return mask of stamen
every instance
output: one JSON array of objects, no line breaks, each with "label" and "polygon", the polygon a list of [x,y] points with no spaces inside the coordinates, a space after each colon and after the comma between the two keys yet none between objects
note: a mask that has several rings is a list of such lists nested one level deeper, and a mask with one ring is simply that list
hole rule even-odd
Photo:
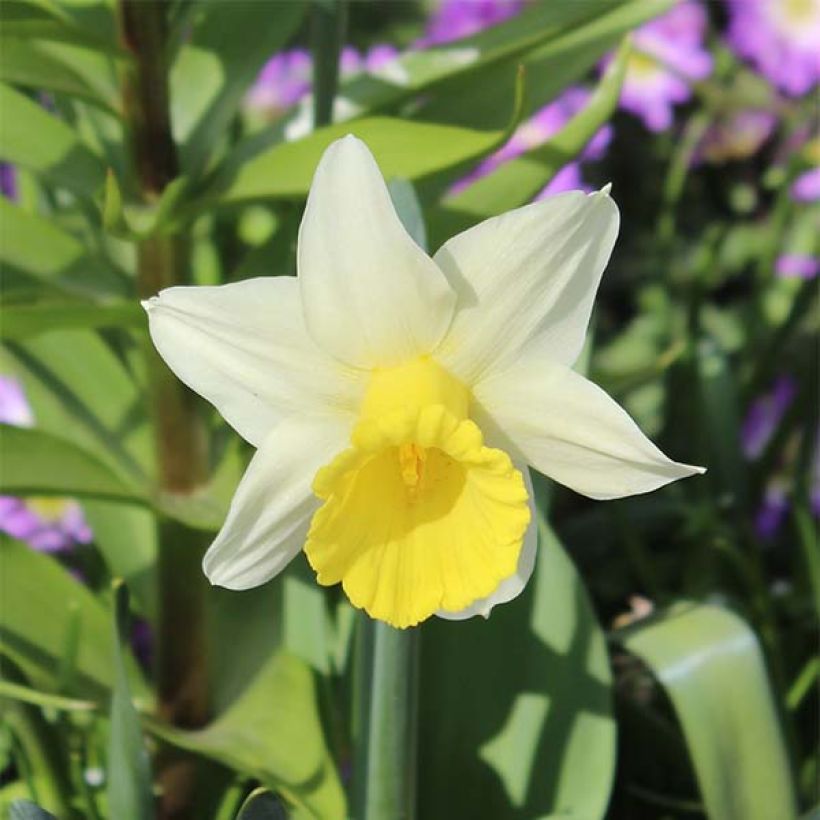
[{"label": "stamen", "polygon": [[408,495],[412,499],[416,498],[421,487],[427,454],[426,449],[414,443],[406,443],[399,446],[398,456],[402,479],[408,491]]}]

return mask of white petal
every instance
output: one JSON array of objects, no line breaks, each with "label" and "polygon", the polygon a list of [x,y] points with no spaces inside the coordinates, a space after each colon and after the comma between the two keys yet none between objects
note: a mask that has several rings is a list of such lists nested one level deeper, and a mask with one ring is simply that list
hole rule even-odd
[{"label": "white petal", "polygon": [[671,461],[647,438],[624,410],[598,386],[563,365],[551,362],[540,355],[528,354],[507,370],[493,375],[475,387],[476,419],[482,428],[507,439],[510,450],[542,473],[584,495],[598,499],[610,499],[648,492],[677,479],[704,471],[700,468]]},{"label": "white petal", "polygon": [[445,367],[470,385],[495,369],[504,369],[530,340],[540,336],[553,359],[572,365],[583,345],[594,297],[617,236],[619,221],[618,209],[605,190],[589,195],[576,191],[562,193],[490,219],[450,239],[433,257],[458,294],[457,310],[449,332],[436,355]]},{"label": "white petal", "polygon": [[292,417],[280,423],[268,436],[249,464],[232,501],[228,515],[222,529],[204,557],[203,568],[211,583],[236,590],[258,586],[280,572],[302,548],[312,516],[320,503],[311,490],[316,471],[349,445],[350,424],[339,417]]},{"label": "white petal", "polygon": [[349,135],[328,147],[315,173],[299,235],[298,272],[307,327],[315,340],[330,354],[351,365],[360,367],[389,366],[432,351],[444,335],[452,317],[456,297],[438,267],[412,240],[398,218],[378,166],[365,144]]},{"label": "white petal", "polygon": [[440,609],[435,615],[448,620],[463,620],[479,615],[487,618],[495,606],[511,601],[521,593],[532,575],[536,558],[538,537],[536,513],[532,483],[526,464],[516,463],[515,467],[521,471],[528,491],[531,515],[530,523],[525,534],[516,572],[513,576],[502,581],[491,595],[475,602],[460,612],[449,612]]},{"label": "white petal", "polygon": [[258,447],[277,422],[295,412],[355,412],[365,383],[360,373],[344,366],[318,348],[306,331],[302,316],[298,283],[294,277],[264,277],[216,287],[173,287],[146,302],[152,340],[167,364],[184,383],[215,405],[224,418],[250,443]]}]

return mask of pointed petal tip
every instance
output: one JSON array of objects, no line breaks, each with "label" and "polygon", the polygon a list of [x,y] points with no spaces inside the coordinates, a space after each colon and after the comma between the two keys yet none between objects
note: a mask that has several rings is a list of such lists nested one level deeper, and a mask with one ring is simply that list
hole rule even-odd
[{"label": "pointed petal tip", "polygon": [[155,296],[148,299],[142,300],[141,299],[140,304],[144,310],[148,313],[155,307],[158,301],[158,297]]}]

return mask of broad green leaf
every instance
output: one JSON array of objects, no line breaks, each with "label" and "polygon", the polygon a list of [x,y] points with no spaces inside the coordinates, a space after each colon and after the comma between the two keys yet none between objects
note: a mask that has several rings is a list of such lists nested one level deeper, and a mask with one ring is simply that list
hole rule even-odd
[{"label": "broad green leaf", "polygon": [[629,56],[629,43],[624,42],[617,57],[584,108],[569,121],[560,132],[545,143],[500,166],[497,170],[471,184],[465,191],[446,199],[433,217],[433,224],[436,230],[434,246],[479,220],[520,206],[533,198],[555,175],[565,165],[579,154],[598,130],[610,117],[616,108]]},{"label": "broad green leaf", "polygon": [[283,652],[274,655],[248,684],[245,690],[225,712],[202,730],[187,731],[148,720],[147,727],[165,741],[188,751],[217,760],[239,772],[259,780],[262,784],[282,795],[296,807],[295,817],[308,816],[334,820],[346,817],[344,795],[325,743],[318,714],[314,680],[309,668],[295,658]]},{"label": "broad green leaf", "polygon": [[110,706],[110,729],[107,759],[107,787],[108,805],[112,816],[142,820],[150,820],[154,815],[151,771],[139,716],[132,702],[130,688],[122,646],[127,643],[129,614],[127,588],[118,580],[114,585],[114,606],[111,632],[115,672],[114,686]]},{"label": "broad green leaf", "polygon": [[9,812],[9,820],[57,820],[54,815],[40,807],[34,803],[26,800],[17,800],[10,805]]},{"label": "broad green leaf", "polygon": [[626,634],[623,645],[647,664],[668,693],[681,724],[710,820],[763,820],[796,817],[795,797],[789,762],[760,646],[751,628],[734,613],[713,605],[682,605],[659,620],[640,625]]},{"label": "broad green leaf", "polygon": [[[110,635],[109,615],[99,600],[51,557],[39,553],[24,544],[0,536],[0,563],[5,578],[14,580],[4,585],[2,604],[0,608],[0,651],[9,655],[30,674],[47,683],[55,684],[57,671],[64,656],[68,624],[75,620],[79,623],[79,637],[74,665],[74,685],[71,693],[97,700],[106,696],[114,681]],[[127,664],[132,687],[136,695],[147,702],[147,690],[135,663],[129,657]]]},{"label": "broad green leaf", "polygon": [[[0,29],[3,35],[60,42],[84,47],[124,57],[113,35],[112,16],[102,3],[84,3],[80,0],[61,0],[60,4],[44,0],[4,0],[0,5]],[[72,7],[78,7],[77,19],[71,17]],[[107,18],[101,23],[100,17]]]},{"label": "broad green leaf", "polygon": [[[82,243],[51,220],[24,210],[3,197],[0,200],[0,262],[4,269],[4,275],[14,273],[35,279],[69,295],[91,298],[124,292],[124,282],[107,261],[89,253]],[[7,285],[9,295],[13,294],[13,287]]]},{"label": "broad green leaf", "polygon": [[222,137],[242,98],[266,61],[287,42],[298,27],[304,15],[306,3],[261,3],[254,0],[241,0],[229,3],[217,2],[201,3],[190,38],[180,51],[171,73],[172,118],[177,141],[181,144],[183,163],[188,169],[197,169],[203,165],[216,140]]},{"label": "broad green leaf", "polygon": [[3,465],[0,475],[0,492],[24,496],[32,495],[41,496],[56,495],[125,500],[144,503],[146,495],[144,488],[127,484],[104,463],[72,442],[40,430],[17,427],[3,424],[0,428],[0,459]]},{"label": "broad green leaf", "polygon": [[95,332],[80,330],[61,330],[42,334],[19,343],[8,343],[0,363],[4,372],[11,373],[21,379],[38,428],[73,442],[105,463],[127,483],[144,483],[152,472],[153,446],[146,418],[145,400],[138,382],[108,345]]},{"label": "broad green leaf", "polygon": [[101,161],[78,137],[72,128],[29,98],[8,86],[0,83],[0,159],[28,169],[40,176],[48,183],[61,187],[81,196],[92,197],[101,189],[105,178],[105,170]]},{"label": "broad green leaf", "polygon": [[672,4],[672,0],[630,0],[628,1],[602,4],[598,12],[562,30],[542,45],[528,52],[515,61],[508,61],[473,72],[439,89],[422,104],[415,116],[421,119],[477,127],[495,123],[508,104],[509,90],[519,64],[523,66],[527,78],[523,106],[523,117],[529,116],[572,84],[582,79],[606,52],[616,47],[623,36],[650,18],[663,12]]},{"label": "broad green leaf", "polygon": [[518,63],[523,55],[585,24],[589,24],[613,8],[613,0],[589,0],[585,2],[554,2],[539,0],[510,20],[462,40],[424,50],[411,50],[400,56],[395,64],[378,76],[360,75],[343,84],[339,95],[348,100],[361,111],[374,111],[394,106],[410,97],[432,93],[443,85],[484,68],[505,63]]},{"label": "broad green leaf", "polygon": [[96,89],[87,83],[85,79],[72,68],[35,41],[14,37],[5,36],[0,39],[0,80],[10,84],[23,86],[30,89],[50,91],[70,95],[110,110],[111,106],[110,102],[100,96]]},{"label": "broad green leaf", "polygon": [[523,593],[515,600],[496,608],[488,620],[476,618],[461,623],[432,619],[423,628],[421,679],[419,773],[420,816],[445,816],[454,820],[465,818],[577,817],[592,820],[604,817],[614,774],[616,729],[612,714],[611,678],[605,641],[582,582],[554,533],[542,521],[535,573]]},{"label": "broad green leaf", "polygon": [[320,157],[331,142],[351,132],[366,142],[375,156],[385,177],[417,179],[433,173],[483,156],[504,142],[517,120],[517,103],[511,125],[508,129],[483,131],[383,117],[366,118],[321,129],[298,141],[278,144],[229,170],[226,166],[213,188],[205,196],[206,203],[210,198],[221,204],[233,204],[247,201],[280,198],[300,199],[306,196]]},{"label": "broad green leaf", "polygon": [[126,582],[143,615],[152,623],[156,623],[157,607],[156,562],[157,556],[156,516],[150,511],[131,504],[85,499],[82,505],[85,517],[92,530],[95,544],[99,550],[112,577],[120,577]]},{"label": "broad green leaf", "polygon": [[0,325],[0,338],[7,340],[20,340],[52,331],[79,328],[132,327],[145,327],[145,313],[136,302],[123,302],[108,304],[92,304],[80,302],[52,303],[46,301],[33,304],[3,306],[3,321]]}]

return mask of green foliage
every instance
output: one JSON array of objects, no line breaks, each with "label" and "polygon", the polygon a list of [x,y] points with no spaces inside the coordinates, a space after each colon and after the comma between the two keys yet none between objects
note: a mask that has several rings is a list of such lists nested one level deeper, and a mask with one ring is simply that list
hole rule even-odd
[{"label": "green foliage", "polygon": [[791,772],[778,717],[776,712],[761,650],[753,631],[741,619],[727,610],[707,605],[690,607],[683,603],[659,620],[637,628],[625,637],[625,646],[647,664],[667,691],[681,723],[709,817],[713,820],[763,820],[776,817],[792,817],[796,814]]},{"label": "green foliage", "polygon": [[282,651],[273,655],[230,705],[207,726],[195,731],[186,731],[151,721],[147,725],[164,741],[196,754],[207,756],[259,781],[282,794],[298,811],[325,818],[341,818],[345,816],[343,792],[325,742],[315,703],[315,685],[309,669],[299,660]]},{"label": "green foliage", "polygon": [[[0,492],[52,504],[67,496],[80,500],[94,540],[69,554],[45,555],[6,537],[0,541],[0,640],[4,677],[0,685],[0,810],[19,820],[151,817],[167,788],[166,759],[189,769],[193,815],[228,820],[351,816],[405,778],[401,750],[413,741],[412,669],[419,664],[418,817],[511,818],[784,820],[817,805],[817,677],[818,555],[811,501],[817,448],[816,282],[776,277],[774,263],[785,252],[817,257],[818,207],[795,203],[788,192],[797,174],[814,167],[810,100],[779,101],[777,132],[755,156],[716,166],[701,155],[700,139],[743,105],[772,106],[777,94],[720,46],[718,6],[709,5],[717,72],[694,88],[672,131],[651,137],[617,109],[625,76],[635,66],[629,32],[670,7],[672,0],[534,0],[508,21],[455,42],[417,48],[421,4],[348,3],[349,33],[342,31],[344,4],[195,0],[131,4],[154,22],[127,44],[119,36],[126,0],[3,0],[0,4],[0,158],[17,170],[16,201],[0,196],[0,373],[20,380],[32,409],[32,427],[0,427]],[[198,569],[202,550],[222,524],[250,450],[211,410],[181,391],[182,416],[162,415],[158,394],[179,389],[151,352],[140,300],[178,281],[216,285],[255,275],[293,275],[301,211],[320,155],[338,137],[351,132],[368,142],[387,178],[394,203],[414,241],[431,251],[459,230],[530,201],[610,122],[616,131],[606,164],[584,166],[590,188],[613,182],[624,228],[596,304],[595,332],[580,362],[673,457],[709,466],[703,480],[595,507],[558,487],[550,488],[549,524],[542,510],[538,562],[524,594],[484,619],[456,623],[434,620],[408,636],[367,629],[342,594],[320,587],[302,557],[264,588],[242,592],[206,588]],[[172,151],[161,186],[146,186],[133,153],[147,126],[135,114],[139,49],[154,47],[155,66],[167,65]],[[252,111],[246,95],[271,54],[330,43],[319,62],[319,129],[309,95],[286,111]],[[450,188],[506,142],[520,123],[579,81],[591,92],[586,104],[561,129],[455,194]],[[750,457],[739,434],[751,404],[784,374],[797,384],[796,395],[758,455]],[[333,50],[338,41],[364,47],[387,41],[401,48],[387,68],[343,75],[333,101]],[[192,485],[167,481],[167,450],[199,423],[203,457]],[[153,635],[153,662],[141,667],[130,648],[129,617],[144,617]],[[774,536],[759,534],[771,498],[791,507]],[[206,705],[191,720],[174,712],[192,686]],[[193,678],[173,665],[190,647],[199,653]],[[368,653],[383,657],[368,685],[360,675]],[[180,674],[172,698],[159,682],[170,667]],[[361,820],[401,813],[395,800]],[[174,623],[177,607],[196,616]]]},{"label": "green foliage", "polygon": [[[466,818],[487,815],[500,818],[528,816],[555,816],[603,817],[614,777],[616,729],[612,714],[611,677],[604,638],[581,581],[556,536],[542,520],[539,530],[540,541],[535,573],[524,592],[512,603],[497,608],[487,622],[477,619],[458,624],[458,631],[448,622],[432,622],[424,628],[420,733],[420,773],[421,817],[446,807],[447,817]],[[453,789],[454,782],[470,783],[470,790]]]},{"label": "green foliage", "polygon": [[150,820],[154,815],[150,765],[138,714],[132,702],[123,646],[128,642],[129,621],[127,588],[121,582],[115,581],[113,591],[114,602],[112,624],[112,635],[115,676],[110,708],[110,735],[108,751],[108,806],[112,815],[140,820]]}]

